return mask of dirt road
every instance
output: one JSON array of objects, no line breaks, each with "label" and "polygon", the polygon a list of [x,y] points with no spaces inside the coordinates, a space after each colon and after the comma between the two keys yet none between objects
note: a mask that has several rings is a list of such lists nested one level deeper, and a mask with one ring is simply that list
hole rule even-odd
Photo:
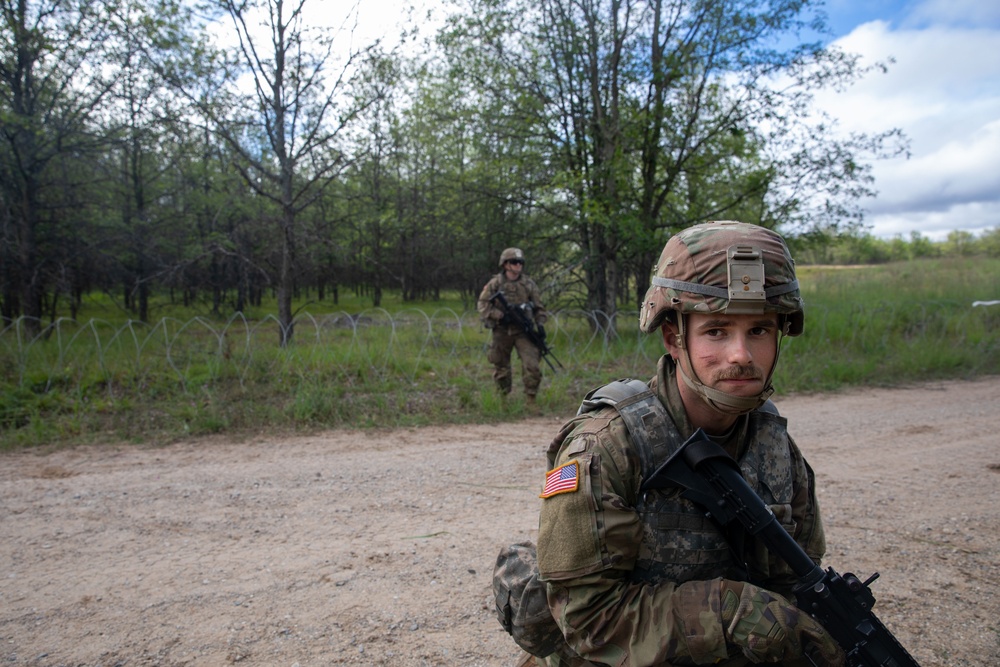
[{"label": "dirt road", "polygon": [[[534,535],[544,463],[542,452],[564,416],[546,416],[504,426],[453,426],[387,431],[335,432],[285,440],[261,439],[250,442],[201,441],[162,447],[113,446],[0,455],[0,663],[12,665],[299,665],[512,665],[518,651],[494,619],[489,597],[492,565],[501,543]],[[817,473],[830,546],[827,564],[865,576],[878,569],[876,612],[923,665],[1000,666],[1000,377],[971,382],[936,383],[907,389],[857,391],[841,395],[785,398],[777,403]]]}]

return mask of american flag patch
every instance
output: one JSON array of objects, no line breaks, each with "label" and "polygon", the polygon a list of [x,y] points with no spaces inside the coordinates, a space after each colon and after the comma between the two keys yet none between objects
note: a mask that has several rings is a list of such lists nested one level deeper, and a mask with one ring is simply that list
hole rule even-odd
[{"label": "american flag patch", "polygon": [[547,473],[544,487],[540,497],[547,498],[557,494],[576,491],[579,484],[579,467],[578,462],[574,460],[566,464]]}]

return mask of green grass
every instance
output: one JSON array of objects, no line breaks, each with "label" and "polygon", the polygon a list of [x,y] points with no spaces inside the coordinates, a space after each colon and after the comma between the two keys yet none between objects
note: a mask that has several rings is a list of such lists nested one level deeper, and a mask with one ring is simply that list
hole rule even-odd
[{"label": "green grass", "polygon": [[1000,298],[1000,259],[972,260],[927,260],[857,268],[805,268],[798,271],[806,304],[806,328],[803,337],[786,340],[775,383],[783,393],[837,390],[845,386],[896,386],[917,381],[947,378],[961,378],[1000,373],[1000,306],[972,308],[972,302]]},{"label": "green grass", "polygon": [[[383,308],[373,309],[361,299],[344,299],[336,306],[313,304],[299,311],[293,344],[280,349],[274,317],[263,309],[253,317],[212,318],[203,313],[178,310],[148,325],[131,321],[102,299],[88,299],[80,323],[61,321],[34,342],[17,326],[0,333],[0,448],[115,440],[159,443],[193,436],[304,432],[333,427],[390,427],[445,423],[502,422],[526,415],[515,361],[515,394],[504,401],[495,393],[483,350],[488,338],[471,308],[463,309],[457,298],[418,307],[387,294]],[[924,380],[969,377],[1000,373],[1000,306],[971,308],[972,301],[1000,298],[1000,259],[932,260],[847,269],[802,267],[800,275],[807,313],[804,336],[786,340],[775,381],[779,394],[832,391],[856,385],[895,386]],[[563,310],[548,327],[551,345],[565,369],[553,374],[546,366],[540,405],[545,414],[572,415],[586,391],[613,378],[651,376],[663,347],[658,336],[639,335],[633,312],[620,315],[615,336],[594,329],[582,314]]]}]

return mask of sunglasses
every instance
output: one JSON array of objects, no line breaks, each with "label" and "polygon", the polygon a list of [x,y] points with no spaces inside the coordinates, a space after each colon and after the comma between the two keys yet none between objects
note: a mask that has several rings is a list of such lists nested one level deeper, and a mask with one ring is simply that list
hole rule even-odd
[{"label": "sunglasses", "polygon": [[507,263],[517,265],[522,265],[524,264],[524,260],[517,259],[513,259],[511,260],[507,260]]}]

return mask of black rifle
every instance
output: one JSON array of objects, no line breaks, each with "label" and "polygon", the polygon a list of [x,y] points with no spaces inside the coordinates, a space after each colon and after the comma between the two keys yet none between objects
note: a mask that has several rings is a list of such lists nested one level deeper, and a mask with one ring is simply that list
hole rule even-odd
[{"label": "black rifle", "polygon": [[838,574],[832,567],[825,570],[818,567],[777,520],[771,510],[742,477],[738,463],[699,429],[642,485],[641,490],[675,487],[683,489],[682,496],[701,506],[723,527],[736,519],[748,534],[761,539],[768,549],[785,560],[800,579],[794,590],[797,606],[817,619],[845,651],[848,667],[919,667],[917,662],[872,612],[875,600],[869,585],[878,577],[877,572],[863,582],[852,573]]},{"label": "black rifle", "polygon": [[[491,303],[495,302],[499,303],[501,308],[514,324],[521,328],[529,340],[539,351],[542,358],[555,373],[557,371],[548,357],[551,356],[561,369],[565,369],[549,348],[532,317],[528,315],[523,307],[511,307],[507,301],[502,291],[498,291],[488,299]],[[521,304],[524,306],[529,304]]]}]

